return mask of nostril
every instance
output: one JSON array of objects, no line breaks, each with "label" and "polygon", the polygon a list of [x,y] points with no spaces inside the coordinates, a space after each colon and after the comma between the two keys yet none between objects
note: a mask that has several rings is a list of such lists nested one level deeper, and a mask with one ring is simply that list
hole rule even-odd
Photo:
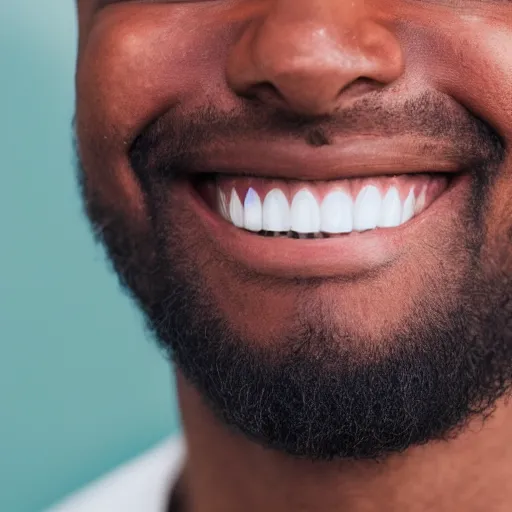
[{"label": "nostril", "polygon": [[283,103],[286,103],[286,99],[278,88],[269,81],[257,83],[247,88],[239,94],[247,98],[247,99],[256,100],[266,104],[277,106],[283,105]]},{"label": "nostril", "polygon": [[[238,93],[240,95],[250,100],[254,100],[270,106],[282,108],[284,107],[289,108],[291,96],[287,98],[285,94],[282,93],[280,89],[269,81],[259,83],[255,84]],[[369,93],[379,91],[387,85],[375,80],[364,77],[360,77],[340,89],[336,95],[333,95],[332,100],[338,102],[340,97],[343,97],[343,103],[359,98]],[[309,94],[318,95],[319,87],[313,81],[308,84]],[[342,104],[338,103],[336,107],[343,108]]]},{"label": "nostril", "polygon": [[355,80],[344,87],[338,92],[338,97],[343,96],[343,102],[345,103],[348,101],[356,99],[370,93],[379,91],[387,85],[385,84],[373,79],[365,77],[360,77]]}]

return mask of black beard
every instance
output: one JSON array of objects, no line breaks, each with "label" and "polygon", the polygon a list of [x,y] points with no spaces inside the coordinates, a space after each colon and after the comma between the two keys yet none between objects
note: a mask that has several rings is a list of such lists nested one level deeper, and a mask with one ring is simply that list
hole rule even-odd
[{"label": "black beard", "polygon": [[509,393],[512,380],[512,295],[509,275],[484,275],[476,265],[467,273],[464,286],[455,304],[448,310],[441,304],[429,304],[421,317],[411,318],[394,338],[381,345],[393,348],[379,356],[350,352],[352,344],[343,342],[343,334],[330,331],[325,327],[332,324],[315,305],[289,338],[265,344],[280,350],[257,349],[257,344],[236,337],[228,322],[207,299],[209,295],[183,256],[161,262],[152,249],[147,238],[130,238],[130,226],[89,203],[89,212],[103,227],[100,233],[122,282],[138,301],[146,315],[148,325],[161,345],[222,421],[257,442],[294,456],[325,460],[336,458],[380,458],[429,441],[454,437],[472,418],[489,416],[498,399]]},{"label": "black beard", "polygon": [[495,262],[508,260],[512,244],[507,239],[498,250],[505,256],[501,260],[483,250],[484,235],[483,224],[485,201],[491,180],[503,155],[499,153],[488,168],[475,170],[473,182],[473,199],[464,218],[469,236],[464,242],[470,263],[458,279],[457,294],[447,301],[431,298],[413,308],[415,312],[391,338],[380,342],[382,350],[366,351],[353,349],[373,345],[360,340],[348,340],[340,327],[335,325],[322,305],[304,301],[304,313],[296,322],[286,339],[270,340],[261,348],[250,340],[238,338],[228,321],[209,298],[211,294],[195,268],[191,267],[183,248],[169,243],[179,239],[167,223],[168,207],[159,196],[158,188],[172,186],[172,180],[150,182],[152,230],[139,232],[125,219],[116,215],[80,174],[87,211],[100,241],[105,245],[121,281],[143,309],[150,329],[189,382],[195,386],[213,412],[227,425],[262,445],[298,457],[323,460],[336,458],[375,459],[435,440],[448,439],[457,435],[472,419],[489,417],[499,399],[509,395],[512,382],[512,287],[510,283],[510,266]]}]

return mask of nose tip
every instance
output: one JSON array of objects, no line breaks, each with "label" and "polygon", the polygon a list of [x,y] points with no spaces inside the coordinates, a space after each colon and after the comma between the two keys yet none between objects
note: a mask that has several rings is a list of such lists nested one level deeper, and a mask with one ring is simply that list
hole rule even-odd
[{"label": "nose tip", "polygon": [[349,27],[334,27],[309,21],[289,23],[282,23],[274,19],[266,19],[258,25],[254,24],[247,29],[231,52],[228,64],[228,83],[238,95],[256,97],[266,103],[270,103],[305,115],[323,115],[331,113],[342,106],[343,102],[394,81],[403,73],[404,61],[400,45],[392,33],[375,22],[362,21]]}]

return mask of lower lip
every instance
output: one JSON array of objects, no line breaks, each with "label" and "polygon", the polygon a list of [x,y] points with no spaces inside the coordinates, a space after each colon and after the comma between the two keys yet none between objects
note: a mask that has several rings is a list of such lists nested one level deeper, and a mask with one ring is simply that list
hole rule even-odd
[{"label": "lower lip", "polygon": [[377,229],[360,233],[354,232],[343,236],[320,239],[297,239],[264,237],[236,227],[224,219],[209,207],[190,182],[182,182],[183,191],[188,197],[198,219],[204,226],[216,248],[228,259],[250,270],[261,274],[287,278],[309,278],[352,277],[374,271],[386,266],[397,260],[411,241],[421,238],[429,225],[435,226],[436,218],[453,214],[457,198],[464,194],[470,185],[470,177],[462,174],[453,178],[448,188],[423,212],[405,224],[395,228]]}]

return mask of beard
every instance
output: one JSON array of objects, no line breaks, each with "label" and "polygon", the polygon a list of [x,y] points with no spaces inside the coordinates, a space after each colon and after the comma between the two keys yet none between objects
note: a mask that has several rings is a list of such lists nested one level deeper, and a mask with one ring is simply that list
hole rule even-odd
[{"label": "beard", "polygon": [[[172,177],[140,172],[148,201],[151,229],[139,229],[101,198],[83,170],[78,171],[87,212],[99,240],[104,244],[121,282],[143,310],[149,327],[165,352],[202,396],[206,404],[223,423],[261,445],[297,457],[327,461],[335,458],[374,459],[403,451],[412,446],[455,437],[473,420],[491,415],[498,400],[508,395],[512,386],[512,330],[511,241],[508,237],[491,245],[486,240],[484,221],[489,195],[503,157],[502,149],[490,129],[474,120],[480,147],[490,151],[485,165],[472,170],[472,196],[461,216],[457,252],[465,254],[465,261],[455,276],[440,266],[437,291],[426,290],[399,327],[376,340],[360,339],[336,319],[328,304],[313,292],[325,283],[308,280],[294,283],[301,289],[294,322],[280,338],[257,342],[241,335],[216,304],[200,269],[193,267],[188,256],[196,248],[185,245],[182,228],[168,224],[173,205],[167,204],[165,191],[172,186]],[[133,163],[136,170],[161,159],[145,157],[160,136],[154,132],[135,142]],[[223,123],[212,122],[210,110],[200,131],[195,116],[192,141],[199,142],[198,133],[204,134],[213,123],[217,128]],[[182,119],[173,126],[180,126],[179,151],[182,156],[187,122]],[[173,166],[178,171],[191,163],[174,158]],[[443,114],[428,111],[431,120]]]}]

